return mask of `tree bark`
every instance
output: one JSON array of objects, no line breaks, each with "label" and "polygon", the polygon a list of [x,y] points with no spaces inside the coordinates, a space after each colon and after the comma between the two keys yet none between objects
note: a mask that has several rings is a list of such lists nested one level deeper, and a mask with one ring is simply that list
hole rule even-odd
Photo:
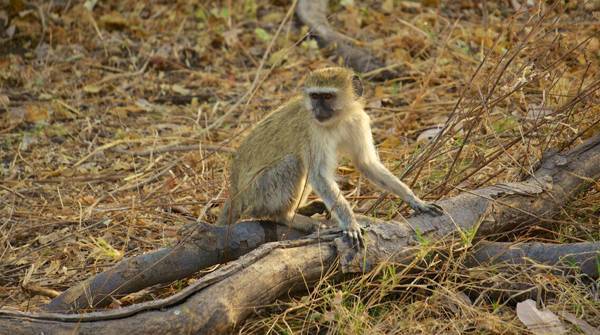
[{"label": "tree bark", "polygon": [[[251,314],[256,307],[265,305],[291,290],[307,290],[327,272],[333,269],[339,256],[340,269],[344,272],[358,272],[367,271],[382,262],[410,262],[419,248],[419,241],[424,238],[435,240],[451,236],[457,232],[464,237],[477,230],[479,237],[521,227],[551,217],[568,201],[600,177],[600,135],[563,154],[553,153],[545,156],[535,174],[523,182],[502,184],[467,192],[440,202],[446,213],[443,217],[415,216],[392,224],[360,216],[359,221],[365,228],[366,247],[359,252],[351,248],[336,230],[329,230],[301,239],[267,243],[204,277],[178,293],[165,299],[130,306],[116,310],[81,314],[29,313],[0,310],[0,327],[12,334],[46,333],[115,334],[120,333],[137,334],[156,333],[169,334],[192,333],[218,333],[230,330]],[[574,264],[583,270],[589,267],[588,258],[574,259]],[[598,244],[594,244],[584,249],[586,253],[598,253]],[[556,257],[540,261],[553,263]],[[564,255],[557,251],[557,258]],[[598,276],[597,270],[590,275]]]}]

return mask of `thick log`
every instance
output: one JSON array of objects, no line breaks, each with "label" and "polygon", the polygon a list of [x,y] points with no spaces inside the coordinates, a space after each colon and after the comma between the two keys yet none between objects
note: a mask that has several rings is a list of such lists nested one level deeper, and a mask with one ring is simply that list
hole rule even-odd
[{"label": "thick log", "polygon": [[[446,212],[443,217],[417,216],[392,224],[362,217],[358,220],[365,226],[366,247],[358,254],[330,229],[320,235],[297,240],[267,243],[201,279],[175,295],[165,299],[135,305],[116,310],[81,314],[29,313],[0,310],[0,327],[12,334],[47,333],[67,332],[85,334],[114,334],[119,333],[142,334],[159,332],[163,334],[196,333],[217,333],[230,330],[251,314],[255,307],[266,305],[290,290],[307,289],[333,267],[338,255],[344,272],[365,271],[382,262],[410,262],[418,248],[418,239],[442,239],[455,233],[468,234],[478,227],[479,236],[517,227],[552,216],[565,203],[600,177],[600,136],[596,136],[566,153],[547,155],[534,176],[520,183],[502,184],[473,191],[439,202]],[[586,267],[585,261],[579,267]]]}]

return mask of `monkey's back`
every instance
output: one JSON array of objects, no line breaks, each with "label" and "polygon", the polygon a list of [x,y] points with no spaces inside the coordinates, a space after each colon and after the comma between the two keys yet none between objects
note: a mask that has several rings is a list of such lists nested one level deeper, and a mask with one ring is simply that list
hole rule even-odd
[{"label": "monkey's back", "polygon": [[[283,160],[292,156],[300,162],[304,162],[309,142],[308,129],[311,115],[309,111],[304,107],[302,97],[298,96],[276,110],[258,124],[242,142],[233,158],[231,169],[231,191],[239,195],[249,189],[257,176]],[[300,169],[306,169],[302,165]]]}]

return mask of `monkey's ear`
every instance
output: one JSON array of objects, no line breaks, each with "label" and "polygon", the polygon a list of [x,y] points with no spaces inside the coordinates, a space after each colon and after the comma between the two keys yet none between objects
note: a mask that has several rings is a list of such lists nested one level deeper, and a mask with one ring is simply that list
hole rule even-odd
[{"label": "monkey's ear", "polygon": [[357,75],[353,75],[351,82],[352,82],[352,87],[354,92],[357,97],[362,97],[364,90],[363,84],[361,78]]}]

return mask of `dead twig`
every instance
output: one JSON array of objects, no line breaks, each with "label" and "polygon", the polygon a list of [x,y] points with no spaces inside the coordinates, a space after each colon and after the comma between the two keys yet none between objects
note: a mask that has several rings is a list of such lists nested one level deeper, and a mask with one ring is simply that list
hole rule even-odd
[{"label": "dead twig", "polygon": [[205,150],[209,151],[218,152],[234,153],[235,150],[221,145],[201,144],[183,145],[175,144],[161,147],[148,149],[139,151],[134,151],[126,150],[118,148],[113,148],[112,150],[119,153],[134,156],[148,156],[158,154],[168,153],[173,152],[181,152],[199,150]]}]

